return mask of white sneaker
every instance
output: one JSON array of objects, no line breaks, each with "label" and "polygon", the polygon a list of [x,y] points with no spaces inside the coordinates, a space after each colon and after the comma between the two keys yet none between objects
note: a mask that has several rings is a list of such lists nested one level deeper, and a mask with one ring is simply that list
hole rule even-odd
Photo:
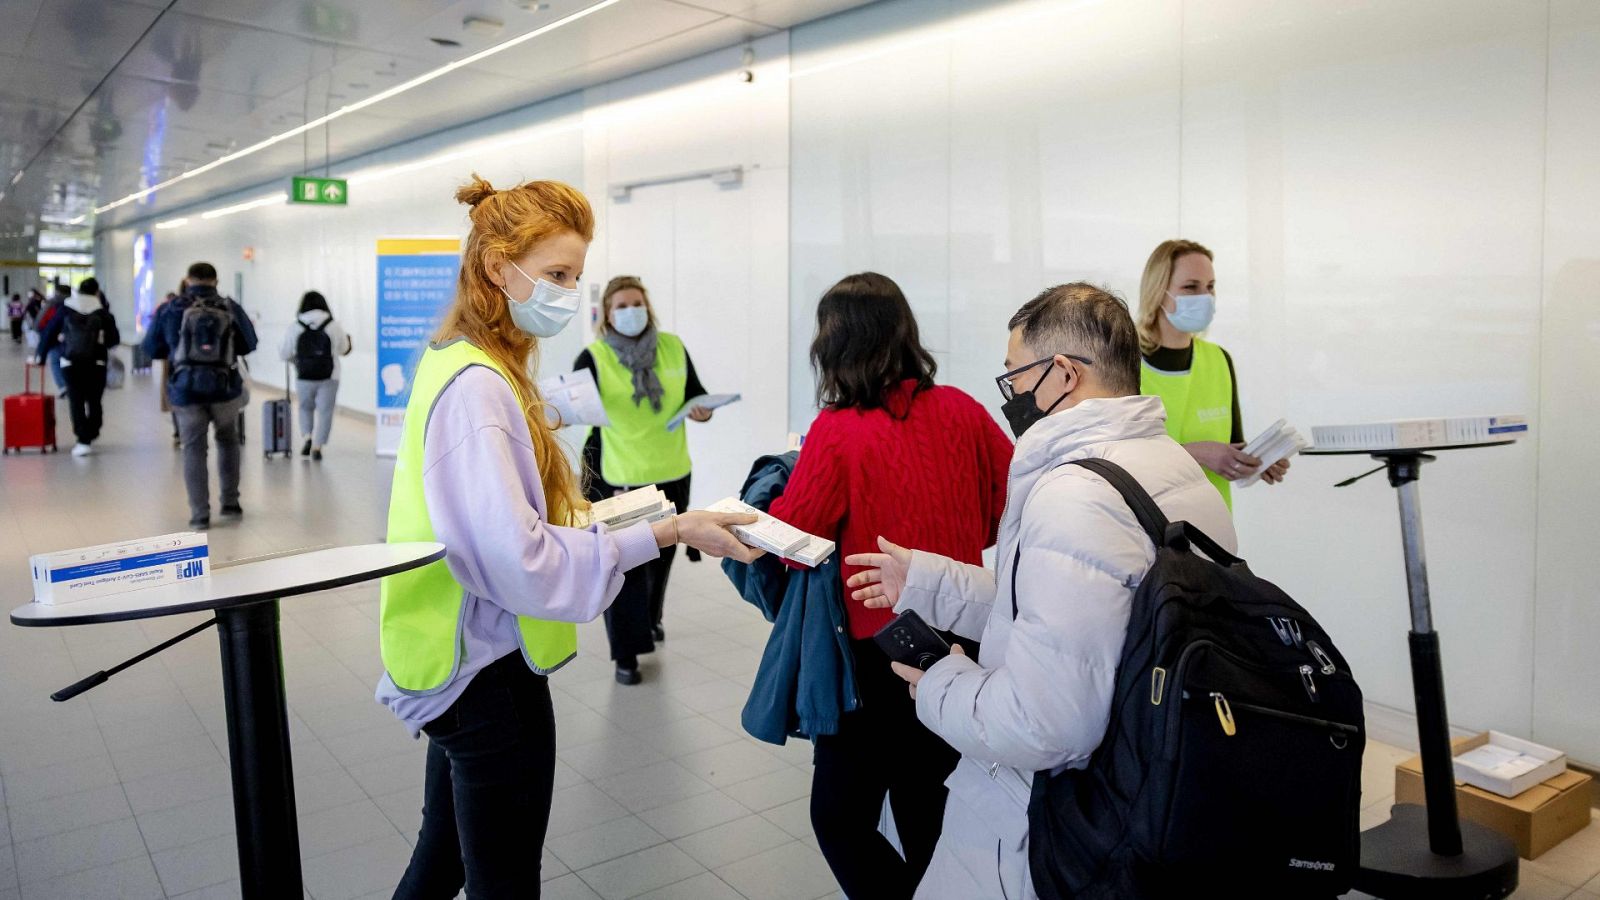
[{"label": "white sneaker", "polygon": [[85,457],[92,454],[93,450],[90,445],[82,443],[76,443],[71,452],[74,457]]}]

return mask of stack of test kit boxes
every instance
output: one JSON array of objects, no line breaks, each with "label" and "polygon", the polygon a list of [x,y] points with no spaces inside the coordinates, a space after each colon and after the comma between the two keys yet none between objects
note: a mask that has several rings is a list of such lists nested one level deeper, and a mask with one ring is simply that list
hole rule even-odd
[{"label": "stack of test kit boxes", "polygon": [[204,533],[182,532],[163,536],[35,555],[30,558],[32,573],[34,602],[46,605],[58,605],[123,592],[172,584],[190,579],[208,577],[210,573],[208,540]]},{"label": "stack of test kit boxes", "polygon": [[825,561],[835,550],[834,542],[799,530],[734,497],[727,497],[708,507],[708,511],[714,512],[755,515],[758,520],[755,524],[732,526],[730,530],[745,544],[756,547],[807,567],[814,567]]},{"label": "stack of test kit boxes", "polygon": [[1312,431],[1313,442],[1317,451],[1373,451],[1395,449],[1439,448],[1514,440],[1525,434],[1529,427],[1526,417],[1518,415],[1417,419],[1344,426],[1313,426]]},{"label": "stack of test kit boxes", "polygon": [[646,486],[593,503],[587,514],[578,516],[575,523],[579,528],[598,523],[607,531],[616,530],[641,522],[653,522],[662,520],[674,514],[676,509],[664,493],[657,486]]}]

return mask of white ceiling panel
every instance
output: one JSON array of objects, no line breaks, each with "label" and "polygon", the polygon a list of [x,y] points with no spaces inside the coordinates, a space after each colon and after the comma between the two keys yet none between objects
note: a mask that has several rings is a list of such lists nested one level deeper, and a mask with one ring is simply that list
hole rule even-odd
[{"label": "white ceiling panel", "polygon": [[862,5],[858,0],[676,0],[682,3],[725,15],[734,16],[757,22],[778,29],[786,28]]},{"label": "white ceiling panel", "polygon": [[[104,228],[148,217],[160,218],[191,204],[257,185],[276,185],[293,174],[450,127],[772,33],[775,29],[863,4],[867,0],[626,0],[353,114],[95,217],[89,211],[468,56],[597,4],[601,0],[548,0],[545,9],[526,9],[512,0],[176,0],[62,0],[0,0],[0,187],[32,159],[22,179],[0,198],[0,236],[38,230],[41,217],[87,216],[84,228]],[[468,31],[463,22],[471,16],[503,23],[492,34]],[[0,256],[15,256],[20,244],[0,238]],[[441,47],[435,37],[460,43]]]}]

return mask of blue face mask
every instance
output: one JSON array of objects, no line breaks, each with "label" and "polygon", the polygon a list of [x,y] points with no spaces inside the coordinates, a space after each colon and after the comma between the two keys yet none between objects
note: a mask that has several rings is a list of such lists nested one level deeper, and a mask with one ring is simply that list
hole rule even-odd
[{"label": "blue face mask", "polygon": [[549,338],[561,333],[580,306],[580,291],[576,288],[563,288],[543,279],[534,279],[513,262],[512,267],[535,284],[528,299],[518,302],[504,287],[500,288],[510,302],[510,310],[513,321],[521,330],[541,338]]},{"label": "blue face mask", "polygon": [[1180,331],[1192,334],[1201,332],[1207,329],[1213,320],[1215,309],[1215,298],[1212,294],[1174,295],[1169,293],[1176,305],[1175,311],[1166,312],[1167,319],[1172,326]]},{"label": "blue face mask", "polygon": [[611,315],[611,324],[622,335],[631,338],[635,338],[642,334],[647,328],[649,323],[649,311],[643,306],[631,307],[615,309]]}]

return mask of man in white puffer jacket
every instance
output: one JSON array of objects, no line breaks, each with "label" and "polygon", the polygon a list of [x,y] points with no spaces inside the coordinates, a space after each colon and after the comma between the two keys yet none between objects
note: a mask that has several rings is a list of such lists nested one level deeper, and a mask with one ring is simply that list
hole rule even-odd
[{"label": "man in white puffer jacket", "polygon": [[1085,767],[1105,732],[1133,594],[1154,559],[1154,548],[1117,491],[1093,472],[1063,463],[1087,457],[1104,457],[1129,471],[1171,519],[1190,521],[1232,553],[1238,544],[1228,510],[1193,458],[1166,434],[1162,399],[1139,396],[1139,349],[1134,324],[1121,300],[1088,284],[1069,284],[1046,290],[1014,315],[1001,388],[1007,417],[1019,438],[1009,473],[1008,504],[999,528],[998,572],[880,541],[884,553],[856,555],[848,562],[869,567],[852,578],[853,597],[871,606],[915,610],[934,627],[983,641],[979,661],[956,652],[923,672],[896,664],[896,670],[911,684],[920,720],[964,756],[951,777],[943,830],[935,856],[915,896],[920,900],[1036,897],[1029,873],[1027,808],[1034,771]]}]

